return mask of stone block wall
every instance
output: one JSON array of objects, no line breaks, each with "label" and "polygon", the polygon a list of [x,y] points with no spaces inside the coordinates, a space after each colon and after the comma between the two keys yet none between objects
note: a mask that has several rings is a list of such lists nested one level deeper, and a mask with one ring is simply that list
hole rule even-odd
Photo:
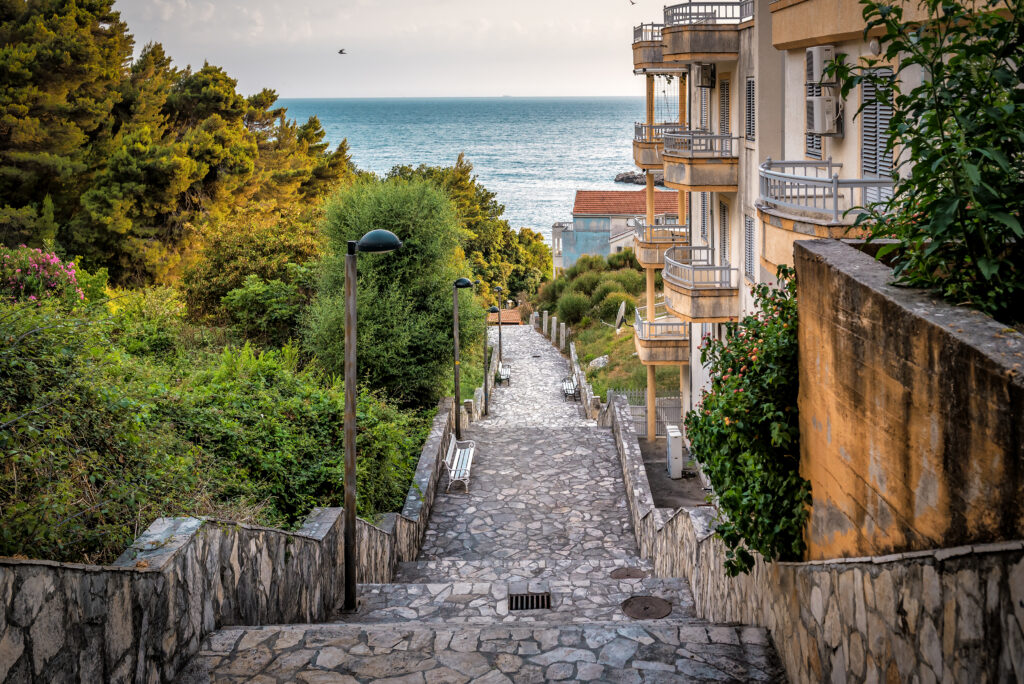
[{"label": "stone block wall", "polygon": [[751,574],[730,578],[725,573],[726,548],[714,534],[716,512],[710,507],[667,509],[655,507],[624,397],[614,397],[609,406],[637,542],[643,556],[653,560],[656,576],[686,578],[690,584],[698,617],[717,622],[737,622],[767,627],[790,679],[795,682],[962,681],[1024,681],[1024,542],[1018,541],[868,557],[795,563],[768,562],[758,556]]},{"label": "stone block wall", "polygon": [[1024,335],[975,311],[945,303],[922,291],[892,286],[892,270],[849,245],[834,240],[796,241],[794,254],[799,294],[801,472],[812,484],[812,517],[806,534],[810,559],[873,555],[1024,538]]},{"label": "stone block wall", "polygon": [[[196,651],[205,635],[223,626],[318,622],[331,619],[343,595],[344,577],[343,509],[335,508],[314,509],[302,529],[290,532],[212,519],[160,518],[111,566],[102,566],[0,558],[0,681],[171,682]],[[443,457],[454,424],[453,401],[442,400],[420,457],[419,465],[402,513],[383,516],[377,525],[357,520],[359,582],[389,582],[397,562],[416,559],[426,528]]]}]

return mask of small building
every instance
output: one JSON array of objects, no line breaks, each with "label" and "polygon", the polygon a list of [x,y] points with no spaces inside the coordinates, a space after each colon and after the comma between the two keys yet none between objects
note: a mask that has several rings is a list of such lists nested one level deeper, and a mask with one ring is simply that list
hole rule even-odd
[{"label": "small building", "polygon": [[[646,216],[646,195],[644,190],[630,191],[605,191],[577,190],[575,198],[571,222],[557,222],[552,227],[552,246],[555,272],[573,266],[579,257],[585,254],[606,256],[633,246],[634,228],[626,223],[630,219]],[[678,221],[678,191],[654,191],[654,211],[657,222],[674,223]]]}]

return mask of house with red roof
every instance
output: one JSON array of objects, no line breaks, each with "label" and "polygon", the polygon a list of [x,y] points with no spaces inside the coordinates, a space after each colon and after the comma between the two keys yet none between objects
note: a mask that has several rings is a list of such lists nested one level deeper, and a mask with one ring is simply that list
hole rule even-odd
[{"label": "house with red roof", "polygon": [[[644,190],[628,191],[578,190],[576,193],[571,222],[560,222],[552,225],[552,243],[555,272],[570,267],[584,254],[608,256],[633,245],[633,228],[626,223],[633,218],[643,218],[646,212],[646,199]],[[678,191],[654,192],[656,222],[671,223],[678,220]]]}]

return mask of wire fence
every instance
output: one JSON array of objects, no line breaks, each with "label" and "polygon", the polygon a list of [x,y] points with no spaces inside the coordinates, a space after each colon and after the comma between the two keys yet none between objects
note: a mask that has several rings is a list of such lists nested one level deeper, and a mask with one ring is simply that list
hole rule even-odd
[{"label": "wire fence", "polygon": [[[666,437],[668,425],[682,425],[681,413],[683,404],[682,396],[677,395],[669,395],[663,394],[656,397],[655,407],[656,419],[655,437]],[[634,429],[639,437],[647,437],[647,417],[646,390],[610,390],[609,394],[623,396],[627,398]],[[611,402],[611,396],[607,399]]]}]

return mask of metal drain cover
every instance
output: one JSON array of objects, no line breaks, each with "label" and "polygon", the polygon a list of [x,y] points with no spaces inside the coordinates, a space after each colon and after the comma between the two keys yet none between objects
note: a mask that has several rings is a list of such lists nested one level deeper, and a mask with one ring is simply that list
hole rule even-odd
[{"label": "metal drain cover", "polygon": [[611,570],[610,577],[613,579],[619,580],[630,579],[642,579],[647,577],[647,572],[639,568],[631,567],[622,567]]},{"label": "metal drain cover", "polygon": [[621,605],[623,612],[628,616],[635,619],[658,619],[666,617],[671,613],[672,607],[668,601],[656,597],[648,596],[632,596],[624,601]]}]

